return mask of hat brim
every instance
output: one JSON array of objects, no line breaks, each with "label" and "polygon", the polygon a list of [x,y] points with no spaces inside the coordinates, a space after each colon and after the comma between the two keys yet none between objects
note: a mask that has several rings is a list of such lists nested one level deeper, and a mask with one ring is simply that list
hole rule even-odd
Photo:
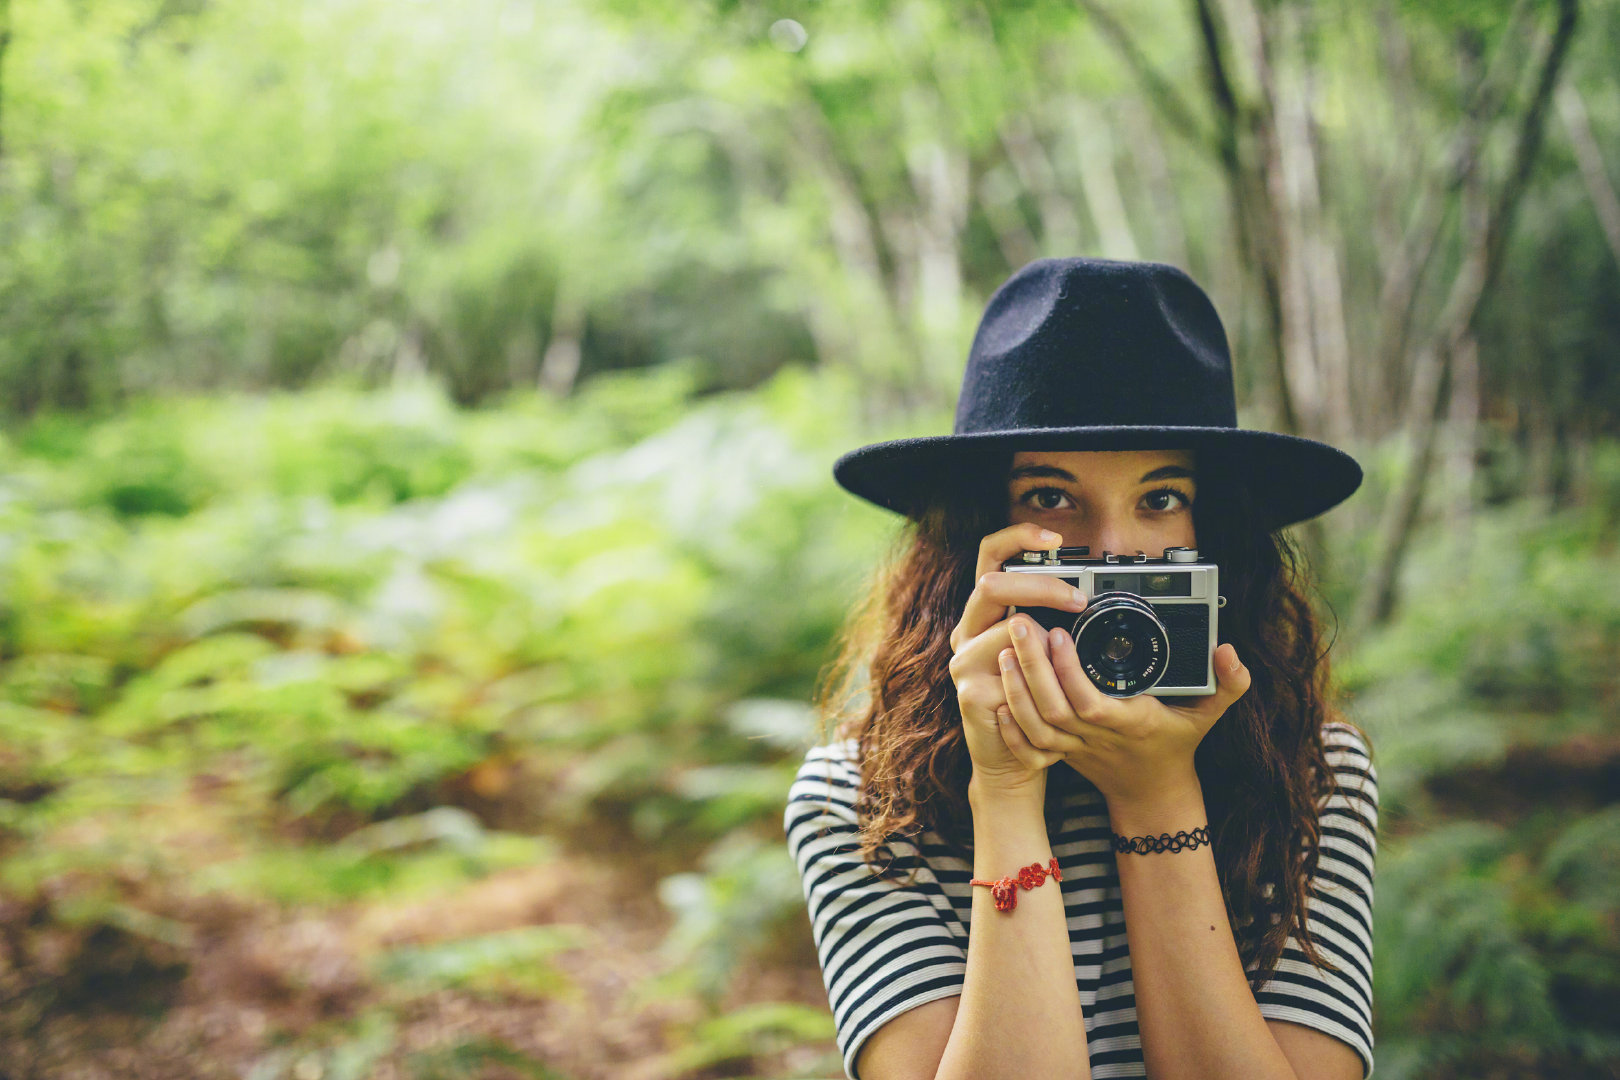
[{"label": "hat brim", "polygon": [[908,516],[918,517],[943,487],[990,453],[1017,451],[1180,449],[1215,453],[1223,465],[1241,475],[1267,518],[1262,526],[1272,530],[1313,518],[1348,498],[1361,484],[1364,471],[1350,455],[1320,441],[1277,433],[1225,427],[1088,426],[1084,427],[1025,429],[900,439],[867,445],[843,454],[832,467],[835,479],[846,490],[881,507]]}]

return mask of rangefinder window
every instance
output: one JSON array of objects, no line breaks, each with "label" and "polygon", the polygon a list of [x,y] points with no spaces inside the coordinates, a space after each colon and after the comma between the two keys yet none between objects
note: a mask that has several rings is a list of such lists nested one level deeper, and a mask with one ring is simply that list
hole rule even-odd
[{"label": "rangefinder window", "polygon": [[1191,596],[1192,580],[1190,575],[1182,573],[1165,573],[1161,574],[1130,574],[1101,577],[1097,579],[1097,591],[1121,591],[1146,596]]},{"label": "rangefinder window", "polygon": [[1172,573],[1168,574],[1141,574],[1141,587],[1137,590],[1140,594],[1148,596],[1191,596],[1192,575],[1182,573]]}]

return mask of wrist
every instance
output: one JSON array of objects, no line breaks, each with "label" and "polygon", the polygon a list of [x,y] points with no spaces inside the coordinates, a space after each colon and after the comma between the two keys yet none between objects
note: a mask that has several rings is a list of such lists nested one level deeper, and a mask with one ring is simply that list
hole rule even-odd
[{"label": "wrist", "polygon": [[1020,868],[1032,862],[1045,863],[1052,855],[1044,807],[1044,788],[1024,786],[1005,787],[981,781],[969,784],[969,799],[972,816],[973,847],[972,860],[974,876],[992,880],[1016,874]]},{"label": "wrist", "polygon": [[1168,790],[1153,795],[1130,799],[1108,798],[1107,803],[1111,827],[1114,832],[1128,836],[1170,833],[1207,825],[1207,811],[1201,788],[1195,780],[1192,786]]},{"label": "wrist", "polygon": [[1046,781],[1046,771],[1042,770],[1031,774],[1027,779],[1014,781],[998,780],[988,780],[975,772],[971,778],[968,787],[968,798],[970,809],[977,813],[982,810],[1044,808]]}]

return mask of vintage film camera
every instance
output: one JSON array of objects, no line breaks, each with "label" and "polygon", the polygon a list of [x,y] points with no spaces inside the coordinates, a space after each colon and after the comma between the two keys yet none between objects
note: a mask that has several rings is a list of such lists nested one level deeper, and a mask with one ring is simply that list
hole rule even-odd
[{"label": "vintage film camera", "polygon": [[[1064,547],[1046,551],[1029,551],[1002,566],[1003,571],[1059,576],[1091,598],[1084,611],[1078,613],[1036,606],[1023,610],[1048,631],[1061,626],[1075,643],[1081,666],[1094,684],[1107,696],[1128,697],[1143,693],[1159,696],[1209,695],[1216,690],[1212,656],[1218,643],[1217,610],[1226,603],[1218,591],[1218,566],[1199,562],[1196,548],[1166,547],[1161,560],[1151,561],[1143,551],[1126,557],[1107,552],[1093,560],[1087,547]],[[1020,609],[1011,607],[1009,617]]]}]

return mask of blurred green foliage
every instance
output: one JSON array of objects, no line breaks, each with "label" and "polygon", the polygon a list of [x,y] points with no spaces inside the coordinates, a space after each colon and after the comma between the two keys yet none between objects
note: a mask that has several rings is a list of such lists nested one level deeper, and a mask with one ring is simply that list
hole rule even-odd
[{"label": "blurred green foliage", "polygon": [[[0,842],[3,890],[49,924],[146,943],[183,967],[196,930],[152,895],[227,895],[297,906],[424,896],[509,866],[544,865],[568,848],[636,852],[672,916],[660,977],[639,988],[643,999],[699,1002],[670,1067],[697,1072],[827,1034],[825,1023],[784,1004],[729,1011],[727,993],[764,958],[805,963],[802,897],[778,833],[784,791],[814,728],[806,702],[839,620],[889,537],[892,521],[831,485],[831,457],[850,444],[855,380],[788,368],[756,391],[702,397],[676,369],[595,382],[566,409],[545,397],[514,397],[504,408],[462,412],[424,383],[385,392],[186,400],[97,423],[45,417],[0,445]],[[1575,1062],[1614,1060],[1608,1018],[1620,994],[1620,854],[1612,784],[1620,638],[1614,447],[1602,448],[1584,501],[1557,509],[1519,498],[1455,524],[1437,515],[1409,563],[1402,618],[1358,642],[1338,667],[1353,717],[1372,734],[1383,792],[1375,995],[1382,1072],[1413,1077],[1528,1048]],[[548,957],[593,940],[558,925],[381,952],[371,975],[406,1001],[439,985],[554,997],[570,991]],[[1332,550],[1329,600],[1363,556],[1352,542]],[[60,978],[34,988],[37,1009],[68,1008]],[[477,790],[491,769],[518,777],[488,798]],[[135,507],[119,493],[134,489],[178,493]],[[164,454],[120,453],[152,436]],[[200,828],[219,846],[189,851]]]},{"label": "blurred green foliage", "polygon": [[[747,723],[749,698],[803,698],[871,537],[859,516],[806,513],[825,494],[824,472],[800,445],[807,376],[790,370],[748,401],[711,401],[685,411],[673,370],[652,379],[601,381],[567,411],[539,396],[508,409],[458,415],[426,385],[368,398],[337,390],[302,398],[197,402],[76,429],[54,419],[24,431],[5,449],[5,599],[0,628],[10,791],[31,787],[56,820],[117,804],[183,772],[222,767],[284,817],[310,824],[372,820],[518,740],[602,753],[569,776],[568,797],[583,802],[616,796],[641,807],[647,837],[681,825],[721,834],[758,810],[776,776],[755,779],[750,760],[766,757]],[[674,740],[686,741],[691,760],[742,758],[731,770],[692,773],[661,802],[642,799]],[[170,453],[133,455],[117,451],[160,433]],[[596,434],[547,446],[560,427]],[[133,506],[127,491],[168,493]],[[710,807],[695,818],[678,806]]]},{"label": "blurred green foliage", "polygon": [[[213,4],[150,0],[32,0],[7,6],[10,44],[0,59],[0,411],[13,416],[52,406],[99,410],[172,389],[374,384],[429,370],[464,404],[539,384],[564,389],[601,372],[683,361],[710,387],[754,386],[782,365],[810,361],[850,366],[870,382],[865,412],[948,403],[979,306],[1010,269],[1037,255],[1082,253],[1170,260],[1211,285],[1233,338],[1241,400],[1264,409],[1270,372],[1257,297],[1248,294],[1212,133],[1221,108],[1205,85],[1198,24],[1175,0],[1117,5],[1137,50],[1163,75],[1204,137],[1184,139],[1096,20],[1067,0],[988,5],[954,0],[796,4],[470,0],[454,6],[315,0]],[[1356,385],[1395,391],[1406,381],[1401,356],[1379,356],[1378,313],[1399,261],[1392,252],[1445,180],[1471,72],[1525,29],[1505,2],[1319,7],[1303,16],[1326,228],[1338,260],[1350,354],[1384,370]],[[1501,274],[1506,303],[1485,305],[1477,331],[1487,412],[1613,432],[1616,267],[1568,136],[1549,120],[1548,138]],[[1620,131],[1620,90],[1612,76],[1620,26],[1613,0],[1587,0],[1567,72],[1602,147]],[[464,464],[433,455],[434,477],[410,476],[408,460],[370,475],[361,448],[331,482],[394,485],[396,492],[455,480]],[[129,508],[179,511],[207,490],[141,488],[136,477],[107,476]],[[1239,109],[1259,107],[1241,30],[1227,44]],[[1369,392],[1363,422],[1383,433],[1401,396]],[[1503,172],[1504,131],[1491,130],[1487,172]],[[1434,256],[1443,278],[1459,258],[1448,233]],[[1522,87],[1503,100],[1503,129],[1524,104]],[[1422,295],[1411,316],[1426,325],[1440,300]],[[142,445],[138,458],[172,452],[161,438]]]},{"label": "blurred green foliage", "polygon": [[[1264,317],[1244,290],[1222,174],[1207,149],[1179,143],[1097,23],[1068,0],[789,5],[501,0],[386,6],[369,0],[28,0],[0,9],[0,406],[0,1038],[22,1047],[48,1022],[101,1009],[158,1012],[215,941],[207,897],[301,911],[376,910],[579,855],[632,861],[671,927],[636,997],[667,1008],[665,1074],[836,1073],[825,1011],[776,998],[762,970],[814,975],[798,881],[779,838],[782,798],[813,727],[806,702],[839,624],[889,537],[893,521],[830,484],[836,454],[879,437],[946,430],[961,355],[987,291],[1027,257],[1078,252],[1176,261],[1209,283],[1228,322],[1245,419],[1265,408]],[[1374,996],[1380,1076],[1603,1075],[1620,1057],[1620,819],[1620,607],[1617,274],[1568,130],[1556,129],[1530,182],[1498,286],[1476,321],[1479,402],[1462,451],[1444,444],[1390,626],[1349,628],[1334,655],[1352,716],[1371,732],[1384,793]],[[1343,613],[1377,552],[1373,516],[1413,458],[1388,425],[1408,372],[1372,344],[1394,255],[1469,103],[1458,79],[1516,33],[1513,4],[1331,7],[1308,57],[1329,249],[1341,257],[1347,342],[1378,439],[1353,448],[1370,479],[1324,538],[1324,598]],[[269,984],[276,1000],[324,1002],[321,1023],[274,1029],[252,1077],[371,1076],[385,1058],[415,1076],[563,1075],[504,1038],[471,1034],[425,1050],[406,1046],[414,1008],[457,991],[491,1002],[569,998],[569,964],[605,943],[599,927],[549,924],[377,945],[363,973]],[[1620,6],[1592,0],[1566,71],[1604,148],[1620,128]],[[1183,4],[1130,4],[1132,38],[1208,122],[1196,30]],[[1505,139],[1486,131],[1485,172],[1502,172]],[[1448,232],[1434,255],[1443,279],[1460,257]]]},{"label": "blurred green foliage", "polygon": [[[540,394],[510,400],[502,409],[460,412],[426,382],[375,395],[335,389],[295,397],[195,399],[98,423],[46,416],[0,444],[0,657],[0,885],[50,925],[111,926],[184,952],[195,943],[186,922],[148,912],[149,891],[315,906],[429,895],[500,869],[555,860],[560,842],[600,849],[603,833],[639,852],[677,914],[666,956],[679,974],[648,992],[719,1002],[734,971],[795,928],[803,903],[778,835],[783,794],[812,729],[807,697],[848,599],[878,550],[880,514],[836,500],[825,478],[855,383],[789,369],[747,396],[694,398],[690,378],[673,369],[598,381],[565,407]],[[376,978],[417,996],[441,985],[550,997],[567,991],[543,955],[568,944],[542,929],[394,951],[378,961]],[[694,1071],[823,1025],[767,1014],[690,1032],[680,1068]],[[707,875],[678,872],[712,846]],[[191,850],[201,833],[213,855]]]}]

